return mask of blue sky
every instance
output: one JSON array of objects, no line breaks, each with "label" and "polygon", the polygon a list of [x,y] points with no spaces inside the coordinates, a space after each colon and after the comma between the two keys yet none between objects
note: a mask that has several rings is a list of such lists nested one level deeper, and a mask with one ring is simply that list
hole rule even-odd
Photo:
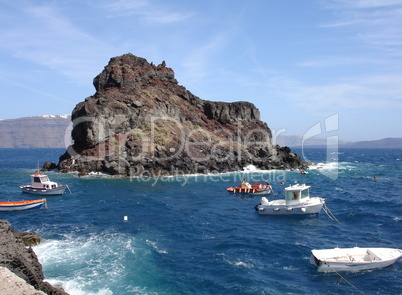
[{"label": "blue sky", "polygon": [[123,0],[56,1],[46,0],[0,0],[0,98],[2,103],[0,118],[6,119],[48,114],[69,114],[78,102],[95,93],[92,79],[103,70],[110,58],[130,52],[156,64],[165,61],[175,72],[176,79],[191,92],[203,99],[230,102],[243,100],[252,102],[260,109],[261,117],[276,134],[304,135],[314,126],[335,114],[339,116],[338,124],[332,134],[338,135],[341,140],[366,140],[402,136],[402,0],[253,0],[201,1]]}]

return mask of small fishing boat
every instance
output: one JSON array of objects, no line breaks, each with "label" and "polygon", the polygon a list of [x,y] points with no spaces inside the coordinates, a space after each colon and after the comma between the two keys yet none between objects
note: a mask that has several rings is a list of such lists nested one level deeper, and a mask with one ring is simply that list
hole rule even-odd
[{"label": "small fishing boat", "polygon": [[310,263],[316,267],[317,267],[318,272],[327,272],[350,271],[354,272],[364,270],[387,267],[395,263],[398,259],[402,257],[402,250],[394,248],[365,248],[355,247],[353,248],[340,248],[316,250],[311,250],[312,253],[310,257]]},{"label": "small fishing boat", "polygon": [[62,195],[68,187],[67,185],[59,185],[58,183],[50,181],[48,176],[47,175],[36,173],[38,174],[35,174],[31,175],[31,184],[29,185],[21,185],[20,187],[22,191],[22,192],[27,193],[41,195]]},{"label": "small fishing boat", "polygon": [[260,203],[255,208],[259,214],[264,215],[291,215],[314,214],[318,214],[321,210],[325,203],[325,199],[318,197],[311,197],[309,192],[310,186],[305,185],[295,184],[295,185],[284,188],[285,194],[285,198],[271,201],[269,201],[266,197],[262,197]]},{"label": "small fishing boat", "polygon": [[258,195],[269,194],[272,192],[272,188],[270,184],[268,183],[251,183],[244,181],[238,186],[236,187],[231,187],[227,188],[227,192],[235,194],[238,193],[243,194]]},{"label": "small fishing boat", "polygon": [[18,201],[16,201],[0,202],[0,211],[14,211],[23,210],[34,209],[42,207],[44,204],[46,208],[46,199],[38,199],[38,200]]}]

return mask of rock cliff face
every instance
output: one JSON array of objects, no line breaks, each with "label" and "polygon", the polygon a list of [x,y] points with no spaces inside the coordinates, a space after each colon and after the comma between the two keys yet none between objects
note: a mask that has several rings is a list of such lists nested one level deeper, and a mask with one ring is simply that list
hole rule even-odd
[{"label": "rock cliff face", "polygon": [[246,102],[227,103],[202,100],[177,83],[172,69],[167,67],[164,62],[157,66],[131,54],[126,54],[111,59],[108,65],[94,80],[96,93],[77,105],[72,113],[73,130],[72,135],[74,142],[60,159],[59,168],[60,172],[78,171],[82,173],[97,172],[106,172],[113,175],[130,176],[157,176],[198,173],[237,171],[250,164],[262,169],[277,169],[304,168],[305,163],[287,147],[272,146],[271,141],[271,132],[266,123],[260,121],[260,112],[253,104]]},{"label": "rock cliff face", "polygon": [[24,280],[35,288],[44,292],[47,294],[60,295],[69,295],[61,289],[53,287],[48,283],[43,281],[44,277],[42,270],[42,267],[35,254],[32,248],[26,248],[23,243],[23,240],[17,237],[8,221],[0,220],[0,265],[7,268],[12,272]]}]

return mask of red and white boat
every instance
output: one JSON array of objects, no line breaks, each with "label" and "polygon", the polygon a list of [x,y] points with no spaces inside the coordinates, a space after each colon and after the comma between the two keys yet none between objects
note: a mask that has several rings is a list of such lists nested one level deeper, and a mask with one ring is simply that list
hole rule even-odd
[{"label": "red and white boat", "polygon": [[231,187],[227,188],[228,193],[239,194],[237,193],[242,194],[259,195],[268,194],[272,193],[272,188],[270,184],[268,183],[251,183],[244,181],[238,186],[236,187]]},{"label": "red and white boat", "polygon": [[49,178],[47,175],[36,173],[38,174],[35,174],[31,175],[31,184],[29,185],[21,185],[20,187],[22,191],[22,192],[27,193],[41,195],[62,195],[68,187],[67,185],[60,185],[57,183],[49,180]]}]

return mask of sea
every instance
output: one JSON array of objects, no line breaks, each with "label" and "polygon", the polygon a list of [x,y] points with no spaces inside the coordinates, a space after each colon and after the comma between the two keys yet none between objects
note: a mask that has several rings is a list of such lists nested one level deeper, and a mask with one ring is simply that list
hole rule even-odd
[{"label": "sea", "polygon": [[[323,148],[293,150],[315,164],[304,175],[297,171],[260,171],[256,170],[210,175],[178,175],[174,177],[140,177],[127,179],[109,178],[102,175],[80,177],[75,173],[63,174],[48,172],[51,180],[68,185],[72,193],[47,197],[47,209],[7,212],[0,212],[0,219],[7,219],[16,231],[35,232],[44,240],[33,248],[42,266],[46,281],[62,287],[71,295],[148,294],[375,294],[402,294],[402,259],[387,268],[351,273],[319,273],[309,262],[311,250],[339,247],[381,247],[402,248],[402,149],[341,149],[331,152]],[[270,182],[275,193],[268,199],[283,198],[283,187],[296,183],[310,185],[310,195],[323,197],[336,220],[332,219],[324,212],[311,216],[261,216],[254,209],[261,197],[230,194],[225,189],[237,185],[244,179],[251,182]],[[57,162],[64,149],[0,149],[0,189],[2,201],[35,199],[39,197],[20,192],[19,185],[30,183],[30,174],[34,173],[37,166],[47,161]]]}]

